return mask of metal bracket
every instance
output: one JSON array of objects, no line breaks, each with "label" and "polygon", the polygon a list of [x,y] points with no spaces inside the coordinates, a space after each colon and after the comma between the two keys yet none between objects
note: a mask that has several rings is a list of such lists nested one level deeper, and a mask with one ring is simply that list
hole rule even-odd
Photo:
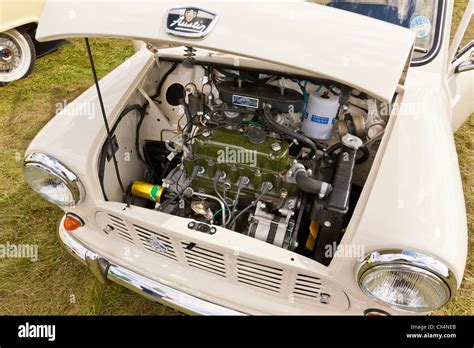
[{"label": "metal bracket", "polygon": [[188,228],[194,230],[204,233],[214,235],[217,231],[216,227],[208,225],[207,224],[193,221],[192,221],[188,223]]}]

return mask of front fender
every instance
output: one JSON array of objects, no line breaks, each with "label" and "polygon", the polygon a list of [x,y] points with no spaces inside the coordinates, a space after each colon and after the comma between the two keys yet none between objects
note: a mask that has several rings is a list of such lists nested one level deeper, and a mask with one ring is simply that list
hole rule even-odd
[{"label": "front fender", "polygon": [[[413,69],[407,78],[404,99],[398,114],[394,119],[384,152],[378,155],[383,156],[372,183],[365,188],[342,243],[363,246],[366,254],[376,250],[387,249],[406,249],[420,252],[434,257],[449,267],[455,276],[459,287],[462,280],[467,256],[467,228],[465,204],[456,150],[450,123],[450,108],[449,101],[443,88],[441,75],[420,71]],[[351,273],[355,282],[354,272],[359,262],[343,262],[347,276]]]},{"label": "front fender", "polygon": [[39,0],[8,1],[0,0],[0,32],[4,32],[11,29],[17,28],[24,25],[32,23],[38,23],[44,6],[45,1]]},{"label": "front fender", "polygon": [[[26,151],[25,156],[35,152],[45,153],[57,159],[79,177],[85,187],[87,194],[86,200],[92,202],[102,199],[100,187],[96,181],[89,178],[97,177],[97,156],[106,137],[105,127],[95,86],[92,86],[49,121],[33,140]],[[113,124],[129,98],[135,91],[138,84],[143,78],[150,67],[154,63],[153,54],[147,50],[140,50],[130,58],[99,81],[109,126]]]}]

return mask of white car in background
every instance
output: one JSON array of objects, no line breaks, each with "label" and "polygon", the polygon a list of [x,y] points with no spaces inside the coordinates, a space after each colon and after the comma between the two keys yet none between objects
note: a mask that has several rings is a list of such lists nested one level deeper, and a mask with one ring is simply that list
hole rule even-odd
[{"label": "white car in background", "polygon": [[28,76],[33,71],[35,59],[45,55],[55,50],[65,42],[63,40],[44,43],[40,43],[34,38],[39,20],[45,1],[43,0],[0,0],[0,86]]},{"label": "white car in background", "polygon": [[104,282],[113,281],[156,301],[165,303],[187,313],[210,314],[342,314],[361,315],[424,314],[444,306],[454,295],[463,277],[467,253],[466,213],[453,133],[473,111],[474,82],[473,45],[457,50],[474,9],[472,0],[450,47],[453,2],[444,0],[332,1],[319,5],[302,1],[270,2],[189,1],[183,4],[172,1],[90,1],[47,1],[36,38],[43,41],[79,37],[112,37],[144,41],[136,53],[57,115],[38,133],[26,152],[24,173],[26,182],[43,197],[61,207],[66,213],[59,226],[59,238],[66,248]]}]

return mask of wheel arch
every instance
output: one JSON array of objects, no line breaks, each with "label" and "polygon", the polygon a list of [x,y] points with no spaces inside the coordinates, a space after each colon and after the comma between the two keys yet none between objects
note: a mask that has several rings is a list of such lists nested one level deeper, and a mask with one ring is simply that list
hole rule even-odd
[{"label": "wheel arch", "polygon": [[0,32],[5,32],[9,30],[16,29],[16,30],[21,29],[22,29],[28,32],[29,34],[35,31],[38,26],[39,20],[38,18],[23,18],[13,22],[9,22],[5,24],[0,24]]}]

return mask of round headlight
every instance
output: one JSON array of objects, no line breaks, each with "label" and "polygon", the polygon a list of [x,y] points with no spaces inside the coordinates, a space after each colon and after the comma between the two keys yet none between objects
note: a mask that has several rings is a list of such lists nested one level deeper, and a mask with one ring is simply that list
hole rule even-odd
[{"label": "round headlight", "polygon": [[366,295],[377,301],[396,309],[415,312],[426,312],[434,310],[446,304],[454,294],[457,284],[453,275],[445,265],[431,257],[418,253],[405,250],[397,251],[388,251],[372,252],[362,263],[358,272],[358,278],[359,286]]},{"label": "round headlight", "polygon": [[33,153],[25,158],[24,175],[25,180],[32,189],[45,199],[62,207],[73,207],[81,201],[85,195],[83,188],[79,180],[74,173],[69,170],[53,157],[39,153]]}]

